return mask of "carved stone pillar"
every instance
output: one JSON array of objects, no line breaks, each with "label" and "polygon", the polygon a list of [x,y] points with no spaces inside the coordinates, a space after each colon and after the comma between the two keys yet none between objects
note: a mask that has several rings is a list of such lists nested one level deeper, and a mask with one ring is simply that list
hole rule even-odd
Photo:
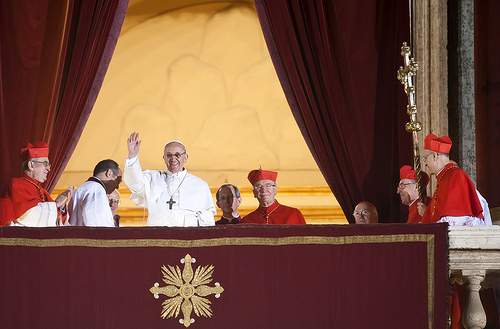
[{"label": "carved stone pillar", "polygon": [[[414,16],[412,53],[419,66],[416,81],[416,102],[418,113],[418,119],[422,124],[422,131],[418,133],[420,151],[423,150],[423,140],[430,133],[448,135],[448,65],[447,46],[448,42],[447,1],[437,0],[413,0]],[[428,194],[432,195],[436,179],[432,178],[428,188]]]},{"label": "carved stone pillar", "polygon": [[457,0],[459,1],[449,3],[449,10],[450,16],[448,30],[449,28],[449,66],[450,70],[449,79],[449,107],[448,111],[449,119],[449,135],[453,141],[453,145],[451,157],[458,162],[462,169],[467,172],[474,184],[476,180],[475,116],[474,61],[474,0]]},{"label": "carved stone pillar", "polygon": [[412,51],[415,59],[418,63],[419,67],[416,80],[417,106],[420,120],[423,126],[422,133],[422,138],[420,148],[423,149],[423,139],[427,134],[432,133],[444,135],[448,135],[448,80],[447,47],[447,2],[439,0],[421,0],[412,2],[415,9],[414,18],[414,29],[413,27],[414,42]]},{"label": "carved stone pillar", "polygon": [[481,288],[481,283],[485,277],[486,271],[484,270],[462,270],[462,275],[467,279],[468,297],[467,303],[462,318],[462,323],[466,329],[483,329],[486,325],[486,315],[480,298],[479,291]]}]

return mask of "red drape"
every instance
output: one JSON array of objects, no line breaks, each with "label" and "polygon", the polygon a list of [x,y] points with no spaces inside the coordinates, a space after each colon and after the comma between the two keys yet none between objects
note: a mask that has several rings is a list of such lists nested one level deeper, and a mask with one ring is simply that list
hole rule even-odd
[{"label": "red drape", "polygon": [[474,1],[474,41],[475,47],[474,51],[475,79],[476,148],[477,188],[488,201],[490,208],[500,207],[500,194],[497,189],[500,184],[500,174],[498,168],[500,161],[500,109],[500,36],[498,32],[500,28],[500,21],[496,15],[500,10],[500,4],[497,0]]},{"label": "red drape", "polygon": [[[179,268],[178,288],[184,283],[193,283],[184,272],[186,265],[179,262],[188,254],[196,260],[192,265],[193,273],[198,267],[213,266],[213,271],[205,285],[214,288],[218,282],[224,290],[218,299],[212,294],[206,295],[212,313],[210,317],[199,316],[193,310],[189,315],[196,321],[188,327],[195,329],[222,328],[354,328],[372,328],[437,329],[446,327],[447,246],[447,224],[418,224],[410,225],[386,224],[382,225],[294,226],[268,225],[197,228],[122,228],[118,229],[80,228],[0,228],[0,317],[4,328],[186,328],[178,322],[183,316],[182,311],[170,318],[161,319],[162,303],[171,298],[179,297],[180,291],[170,290],[170,298],[161,293],[156,300],[150,290],[156,282],[160,288],[175,285],[164,281],[161,266]],[[188,284],[183,290],[186,300],[193,301]]]},{"label": "red drape", "polygon": [[317,163],[348,219],[352,220],[352,212],[356,204],[363,200],[369,201],[377,206],[381,221],[406,222],[396,190],[399,179],[399,168],[405,164],[413,164],[411,135],[404,130],[404,126],[409,120],[406,110],[407,98],[396,76],[397,69],[403,64],[399,49],[404,41],[409,41],[408,1],[372,0],[333,0],[304,1],[296,0],[254,0],[268,47],[279,78],[292,111],[304,137]]},{"label": "red drape", "polygon": [[21,147],[29,142],[33,143],[43,140],[49,144],[52,167],[45,186],[50,190],[54,187],[75,147],[92,108],[100,88],[120,31],[128,4],[128,0],[16,0],[17,1],[1,1],[0,11],[0,191],[4,188],[10,178],[21,175],[21,160],[18,155]]}]

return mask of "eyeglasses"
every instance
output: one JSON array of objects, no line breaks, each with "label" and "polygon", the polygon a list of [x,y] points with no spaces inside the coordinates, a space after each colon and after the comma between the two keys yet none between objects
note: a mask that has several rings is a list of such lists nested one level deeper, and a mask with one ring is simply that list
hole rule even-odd
[{"label": "eyeglasses", "polygon": [[111,169],[113,174],[117,177],[118,183],[121,183],[122,181],[122,176],[120,175],[116,172]]},{"label": "eyeglasses", "polygon": [[426,163],[425,162],[427,157],[433,153],[430,153],[426,155],[427,156],[422,157],[422,162]]},{"label": "eyeglasses", "polygon": [[258,185],[254,186],[254,190],[256,190],[260,191],[264,189],[264,188],[268,190],[271,189],[271,188],[276,186],[276,184],[266,184],[264,185]]},{"label": "eyeglasses", "polygon": [[109,203],[111,205],[115,204],[118,205],[121,203],[120,200],[112,197],[108,197]]},{"label": "eyeglasses", "polygon": [[174,156],[178,159],[180,157],[185,154],[187,153],[185,152],[181,153],[177,153],[173,154],[172,153],[168,153],[165,155],[164,156],[168,158],[169,159],[170,159]]},{"label": "eyeglasses", "polygon": [[42,161],[44,162],[35,160],[29,160],[35,163],[40,163],[44,165],[44,167],[49,168],[51,167],[51,164],[47,161]]},{"label": "eyeglasses", "polygon": [[400,183],[397,188],[397,191],[402,190],[408,185],[415,184],[417,183],[415,182],[411,182],[409,183]]},{"label": "eyeglasses", "polygon": [[360,212],[354,212],[353,215],[355,217],[367,216],[370,212],[366,210],[364,210]]},{"label": "eyeglasses", "polygon": [[228,196],[226,197],[219,197],[217,200],[219,201],[232,200],[236,197],[234,196]]}]

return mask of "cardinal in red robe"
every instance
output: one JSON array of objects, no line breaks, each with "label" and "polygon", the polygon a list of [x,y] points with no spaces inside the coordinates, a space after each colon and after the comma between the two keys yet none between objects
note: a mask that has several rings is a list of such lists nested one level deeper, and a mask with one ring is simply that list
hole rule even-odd
[{"label": "cardinal in red robe", "polygon": [[[406,165],[400,168],[400,180],[399,184],[397,188],[397,192],[400,196],[402,204],[409,206],[409,212],[408,216],[407,223],[420,223],[422,218],[418,211],[417,207],[419,199],[419,194],[417,182],[417,173],[410,165]],[[421,171],[421,182],[424,193],[429,181],[429,176],[423,171]],[[431,198],[427,196],[424,196],[424,202],[426,205],[430,203]]]},{"label": "cardinal in red robe", "polygon": [[249,214],[242,219],[241,223],[275,224],[284,224],[288,225],[297,224],[306,224],[305,220],[299,209],[280,204],[276,199],[277,189],[276,180],[277,176],[277,172],[268,171],[260,169],[258,170],[253,170],[249,173],[248,178],[253,187],[254,196],[259,202],[259,207],[254,211]]},{"label": "cardinal in red robe", "polygon": [[419,202],[419,212],[423,214],[422,223],[448,222],[451,226],[461,226],[484,225],[483,215],[482,214],[483,210],[479,200],[473,183],[465,172],[450,161],[449,156],[449,151],[452,145],[451,139],[447,136],[438,137],[432,133],[425,138],[424,145],[424,155],[422,159],[429,170],[429,173],[436,175],[437,182],[435,191],[431,200],[428,206]]},{"label": "cardinal in red robe", "polygon": [[66,204],[70,199],[74,189],[72,186],[58,196],[54,202],[50,195],[41,185],[47,179],[47,175],[50,170],[49,153],[48,145],[44,142],[40,142],[34,145],[30,143],[21,149],[21,156],[23,160],[23,166],[24,175],[19,178],[14,178],[10,181],[2,198],[0,198],[0,226],[8,225],[27,226],[56,226],[66,224]]},{"label": "cardinal in red robe", "polygon": [[[422,223],[446,222],[452,226],[484,225],[483,210],[474,185],[467,174],[449,159],[449,154],[452,144],[451,139],[447,136],[439,137],[431,133],[424,139],[424,155],[422,159],[424,163],[429,169],[429,173],[436,175],[437,182],[434,194],[428,206],[419,203],[419,212],[423,212]],[[464,286],[454,283],[454,293],[450,296],[451,302],[450,308],[451,328],[462,328],[461,314],[463,314],[464,302],[467,298],[467,293]],[[482,298],[485,309],[490,310],[487,315],[489,324],[498,324],[498,314],[494,298]]]}]

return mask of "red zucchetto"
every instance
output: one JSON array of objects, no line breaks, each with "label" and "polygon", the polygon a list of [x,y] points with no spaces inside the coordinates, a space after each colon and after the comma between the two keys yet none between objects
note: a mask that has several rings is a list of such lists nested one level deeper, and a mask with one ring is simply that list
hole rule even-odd
[{"label": "red zucchetto", "polygon": [[[408,165],[406,165],[400,168],[400,179],[407,179],[417,181],[417,175],[416,170],[412,169],[412,167]],[[423,171],[421,171],[421,180],[422,186],[427,186],[427,185],[429,181],[429,176]]]},{"label": "red zucchetto", "polygon": [[452,143],[451,139],[447,136],[445,136],[439,137],[433,134],[430,134],[425,138],[424,143],[424,149],[427,149],[435,152],[440,153],[448,154],[451,148],[452,144]]},{"label": "red zucchetto", "polygon": [[372,209],[373,207],[373,210],[377,211],[377,209],[374,204],[371,203],[367,201],[362,201],[357,205],[362,204],[366,204],[370,206]]},{"label": "red zucchetto", "polygon": [[48,145],[44,142],[43,141],[33,145],[29,142],[27,146],[21,148],[20,154],[22,158],[23,161],[25,161],[36,158],[47,157],[49,156],[49,149]]},{"label": "red zucchetto", "polygon": [[265,180],[270,180],[276,182],[277,175],[278,173],[276,172],[259,169],[260,170],[252,170],[248,175],[248,179],[252,185],[255,185],[258,181]]}]

